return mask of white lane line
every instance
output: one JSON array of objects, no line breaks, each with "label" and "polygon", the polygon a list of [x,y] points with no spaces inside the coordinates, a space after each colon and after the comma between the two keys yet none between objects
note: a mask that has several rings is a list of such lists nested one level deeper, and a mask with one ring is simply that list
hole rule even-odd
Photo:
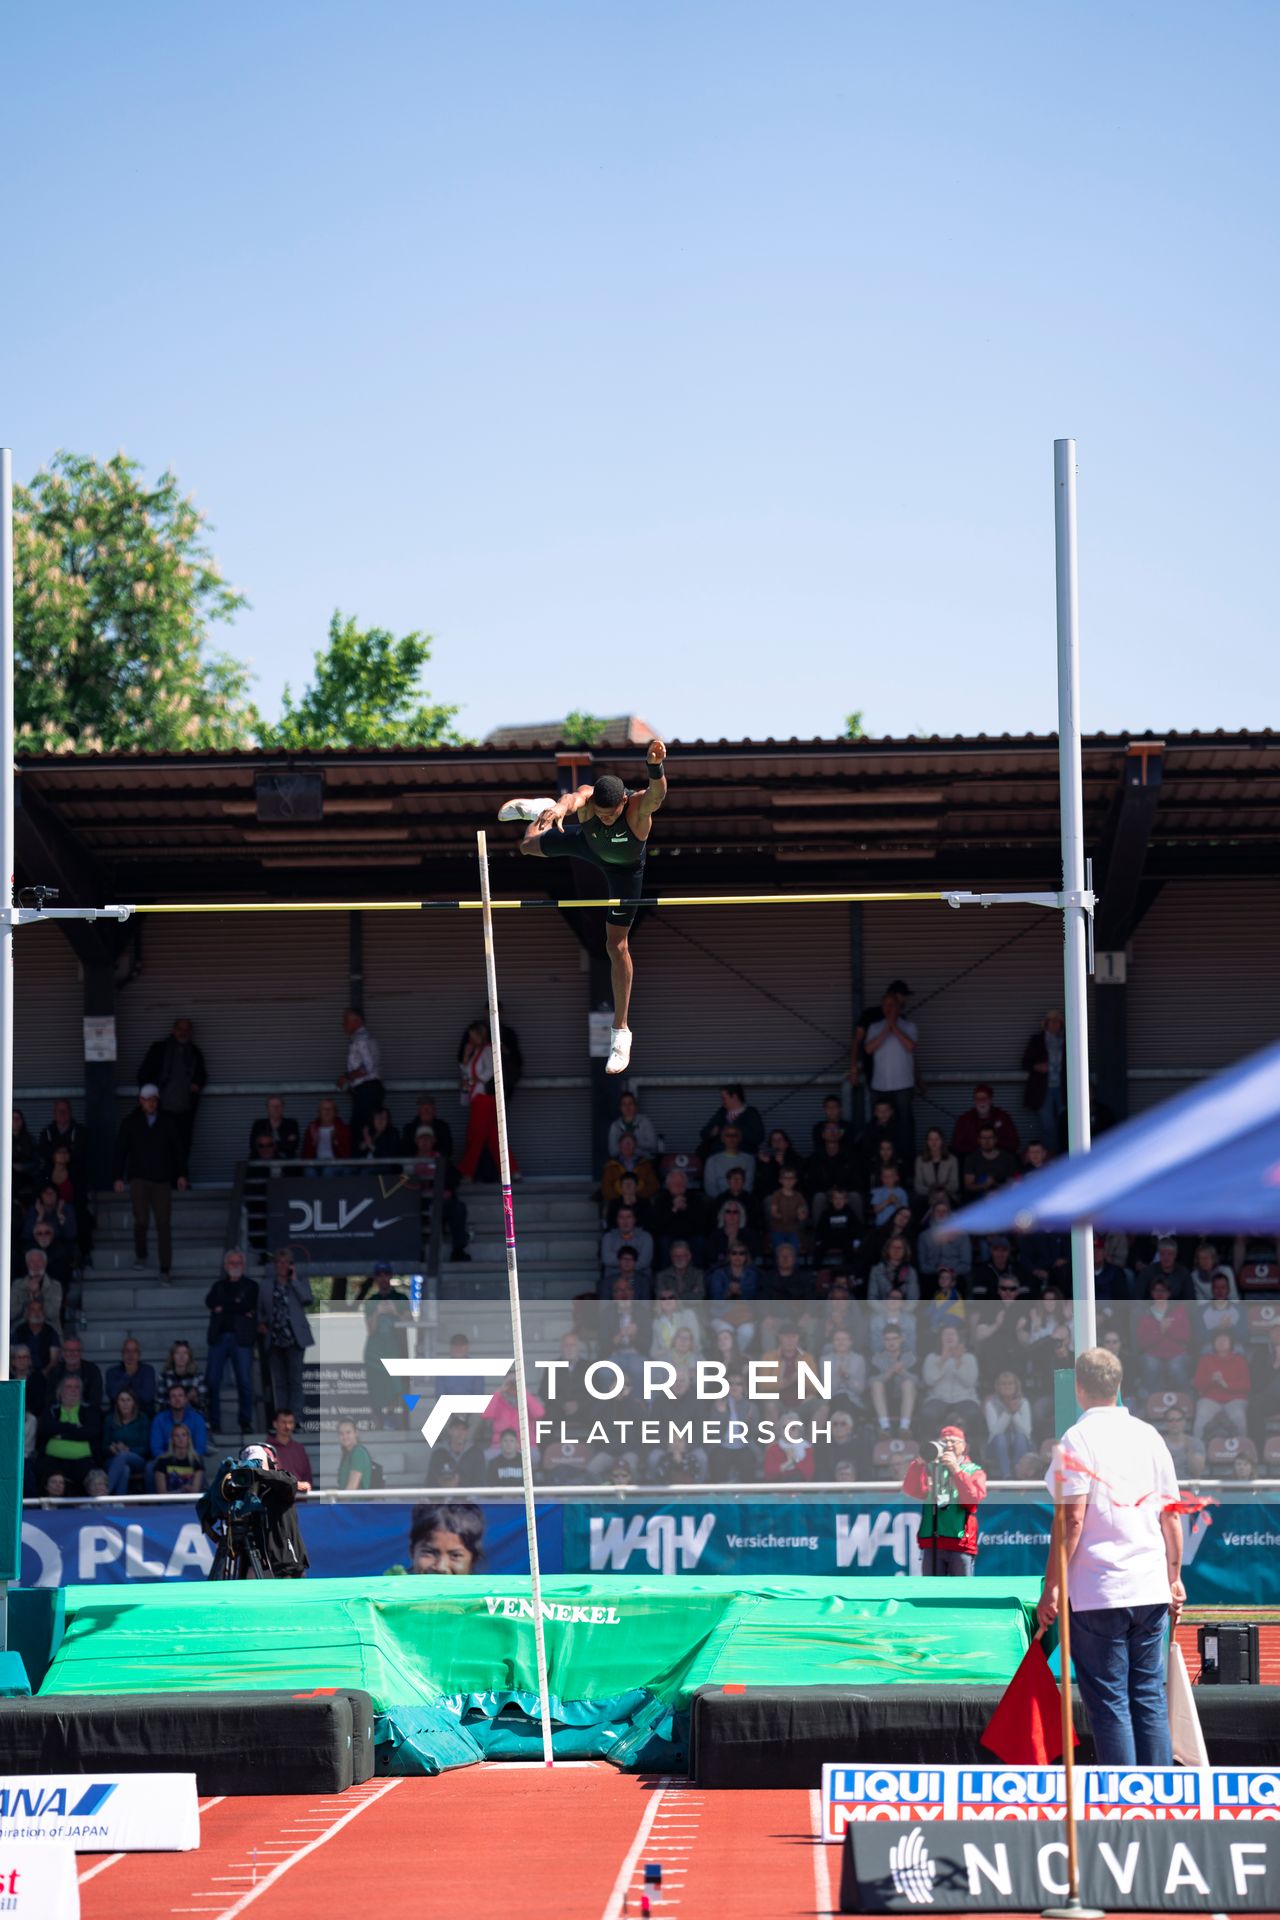
[{"label": "white lane line", "polygon": [[86,1880],[96,1880],[100,1873],[105,1873],[108,1867],[113,1867],[125,1857],[122,1853],[109,1853],[104,1861],[100,1859],[96,1867],[86,1867],[83,1873],[78,1873],[75,1878],[82,1887]]},{"label": "white lane line", "polygon": [[398,1776],[367,1796],[331,1824],[326,1830],[281,1861],[254,1886],[248,1890],[221,1916],[221,1920],[234,1920],[265,1892],[295,1866],[334,1837],[360,1814],[402,1783],[403,1776]]},{"label": "white lane line", "polygon": [[202,1801],[198,1801],[198,1809],[201,1813],[205,1813],[220,1804],[224,1802],[227,1796],[215,1796]]},{"label": "white lane line", "polygon": [[833,1910],[828,1850],[824,1841],[823,1822],[824,1811],[821,1789],[813,1789],[808,1792],[813,1841],[813,1868],[816,1908],[819,1915],[829,1915]]},{"label": "white lane line", "polygon": [[631,1845],[623,1861],[602,1914],[601,1920],[620,1920],[623,1902],[628,1892],[634,1872],[665,1794],[672,1784],[668,1777],[661,1777],[644,1809]]}]

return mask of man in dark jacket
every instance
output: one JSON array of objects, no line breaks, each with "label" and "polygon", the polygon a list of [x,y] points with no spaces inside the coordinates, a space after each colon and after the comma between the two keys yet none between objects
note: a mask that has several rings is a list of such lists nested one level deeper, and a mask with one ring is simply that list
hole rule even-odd
[{"label": "man in dark jacket", "polygon": [[282,1248],[275,1256],[273,1277],[259,1281],[258,1323],[265,1333],[273,1413],[278,1408],[293,1410],[302,1425],[304,1405],[304,1360],[306,1351],[315,1341],[305,1310],[315,1303],[309,1281],[297,1272],[291,1252]]},{"label": "man in dark jacket", "polygon": [[66,1476],[69,1485],[82,1490],[85,1475],[92,1466],[102,1465],[102,1418],[97,1409],[83,1404],[81,1379],[69,1374],[61,1382],[54,1400],[47,1406],[38,1423],[36,1443],[43,1470],[55,1468]]},{"label": "man in dark jacket", "polygon": [[278,1094],[267,1098],[265,1116],[255,1122],[249,1131],[248,1154],[252,1157],[256,1156],[258,1140],[264,1135],[270,1135],[273,1144],[275,1160],[294,1160],[299,1157],[300,1135],[299,1122],[285,1113],[283,1099]]},{"label": "man in dark jacket", "polygon": [[140,1086],[138,1106],[122,1122],[117,1135],[113,1169],[114,1191],[124,1193],[127,1183],[131,1198],[134,1225],[135,1265],[140,1268],[146,1265],[150,1216],[155,1214],[160,1276],[167,1284],[172,1261],[171,1210],[173,1187],[187,1190],[187,1161],[182,1139],[172,1119],[161,1111],[158,1084],[149,1080]]},{"label": "man in dark jacket", "polygon": [[204,1055],[193,1039],[193,1024],[187,1016],[175,1020],[170,1036],[149,1046],[139,1070],[139,1083],[155,1083],[158,1089],[160,1111],[172,1120],[181,1139],[184,1164],[189,1160],[197,1107],[208,1077]]},{"label": "man in dark jacket", "polygon": [[221,1432],[221,1387],[225,1369],[230,1364],[234,1371],[238,1395],[239,1428],[243,1437],[253,1425],[252,1386],[252,1359],[258,1324],[259,1291],[256,1282],[246,1275],[244,1255],[235,1247],[224,1254],[224,1272],[207,1292],[205,1304],[209,1311],[207,1372],[210,1415],[213,1429]]}]

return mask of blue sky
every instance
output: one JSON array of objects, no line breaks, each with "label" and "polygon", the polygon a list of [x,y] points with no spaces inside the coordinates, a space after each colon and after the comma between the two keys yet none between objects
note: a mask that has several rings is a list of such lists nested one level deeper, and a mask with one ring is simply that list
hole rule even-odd
[{"label": "blue sky", "polygon": [[586,710],[637,711],[674,736],[830,734],[859,705],[872,732],[1046,730],[1054,725],[1052,439],[1079,439],[1085,725],[1110,728],[1260,726],[1280,719],[1276,578],[1277,10],[1272,4],[859,4],[593,0],[195,8],[116,1],[22,9],[6,32],[7,231],[0,428],[23,478],[59,446],[171,465],[215,523],[218,558],[252,603],[223,641],[253,662],[265,708],[303,679],[335,606],[374,624],[434,633],[431,692],[460,705],[466,731]]}]

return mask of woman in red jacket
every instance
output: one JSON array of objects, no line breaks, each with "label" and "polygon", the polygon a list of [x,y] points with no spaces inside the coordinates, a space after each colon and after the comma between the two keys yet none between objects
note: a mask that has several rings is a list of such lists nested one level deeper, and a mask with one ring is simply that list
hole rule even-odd
[{"label": "woman in red jacket", "polygon": [[[483,1151],[487,1147],[495,1166],[500,1166],[496,1099],[494,1095],[494,1063],[489,1024],[487,1020],[478,1020],[469,1027],[461,1061],[463,1080],[462,1098],[468,1109],[468,1123],[463,1153],[458,1165],[460,1177],[469,1181],[474,1178]],[[514,1152],[509,1146],[510,1170],[513,1179],[519,1177],[519,1169]]]},{"label": "woman in red jacket", "polygon": [[1197,1406],[1194,1427],[1196,1439],[1203,1439],[1210,1424],[1223,1419],[1240,1438],[1246,1435],[1248,1403],[1251,1381],[1249,1364],[1244,1354],[1235,1351],[1230,1331],[1222,1330],[1214,1335],[1211,1349],[1199,1361],[1194,1378]]}]

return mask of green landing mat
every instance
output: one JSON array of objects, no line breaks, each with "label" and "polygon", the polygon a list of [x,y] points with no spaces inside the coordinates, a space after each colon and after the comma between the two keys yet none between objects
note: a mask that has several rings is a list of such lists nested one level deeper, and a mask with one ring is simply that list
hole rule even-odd
[{"label": "green landing mat", "polygon": [[[427,1772],[490,1755],[517,1757],[538,1751],[534,1625],[527,1577],[400,1578],[66,1589],[66,1632],[40,1687],[40,1695],[355,1686],[370,1691],[378,1711],[381,1770]],[[543,1609],[556,1753],[564,1757],[604,1756],[628,1766],[679,1765],[690,1695],[705,1684],[788,1686],[892,1683],[1001,1684],[1010,1678],[1029,1642],[1039,1580],[822,1579],[642,1578],[627,1581],[565,1575],[543,1580]]]}]

